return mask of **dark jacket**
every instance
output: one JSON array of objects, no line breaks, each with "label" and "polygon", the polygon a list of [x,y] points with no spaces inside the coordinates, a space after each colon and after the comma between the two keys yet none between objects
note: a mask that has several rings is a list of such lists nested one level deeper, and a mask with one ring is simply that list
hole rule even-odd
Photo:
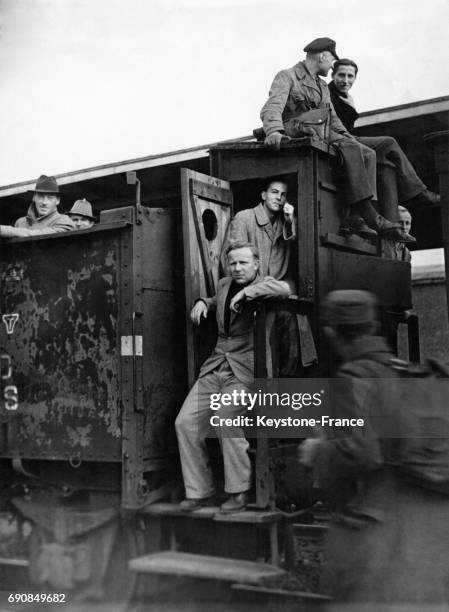
[{"label": "dark jacket", "polygon": [[337,115],[347,130],[352,133],[353,131],[355,122],[359,116],[359,114],[353,105],[350,104],[338,91],[333,81],[331,81],[328,86],[332,103],[333,106]]},{"label": "dark jacket", "polygon": [[224,325],[224,311],[227,295],[233,279],[228,276],[219,280],[217,291],[217,295],[212,298],[201,298],[206,304],[209,310],[215,309],[218,328],[218,338],[217,343],[212,353],[202,366],[199,375],[201,377],[219,367],[223,362],[227,361],[236,378],[245,384],[251,384],[254,379],[254,308],[247,303],[258,298],[279,297],[287,297],[292,294],[292,290],[288,282],[277,280],[269,276],[261,279],[257,277],[255,281],[244,288],[246,301],[238,314],[231,311],[229,334],[226,335]]},{"label": "dark jacket", "polygon": [[[334,492],[344,504],[326,538],[326,567],[322,577],[323,587],[329,588],[337,601],[351,602],[354,610],[367,609],[364,605],[370,604],[369,610],[380,612],[392,611],[398,603],[405,609],[435,609],[427,606],[446,603],[449,570],[447,566],[449,499],[410,483],[397,471],[397,464],[405,439],[401,436],[402,426],[407,415],[407,408],[402,401],[396,372],[388,365],[392,354],[382,338],[373,337],[364,341],[355,357],[338,371],[338,378],[345,386],[336,401],[334,416],[341,417],[355,416],[365,418],[365,426],[341,429],[335,432],[335,438],[321,442],[315,460],[320,473],[333,481]],[[342,495],[350,491],[353,495],[352,500]]]}]

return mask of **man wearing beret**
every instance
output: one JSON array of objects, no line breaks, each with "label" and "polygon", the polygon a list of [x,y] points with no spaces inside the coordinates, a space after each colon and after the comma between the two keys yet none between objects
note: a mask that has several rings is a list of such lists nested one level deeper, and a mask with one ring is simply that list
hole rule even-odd
[{"label": "man wearing beret", "polygon": [[[390,136],[361,136],[356,139],[361,143],[375,150],[377,159],[378,171],[378,178],[383,184],[378,186],[383,195],[383,201],[384,210],[397,206],[398,202],[402,204],[407,202],[411,205],[437,204],[440,200],[440,196],[428,190],[425,184],[421,181],[412,165],[396,140]],[[329,89],[333,106],[338,116],[348,131],[353,132],[355,122],[359,116],[352,97],[349,93],[357,77],[358,67],[354,60],[343,58],[335,62],[332,69],[332,80],[329,84]],[[391,184],[382,169],[389,163],[394,164],[396,175],[396,184]]]},{"label": "man wearing beret", "polygon": [[33,194],[32,202],[27,212],[27,215],[18,219],[13,227],[6,225],[0,225],[0,237],[8,238],[19,237],[30,237],[40,235],[62,232],[75,229],[75,226],[69,217],[58,212],[57,208],[60,201],[60,196],[59,187],[55,178],[50,176],[41,175],[37,181]]},{"label": "man wearing beret", "polygon": [[324,330],[334,351],[342,363],[331,386],[330,412],[334,418],[353,419],[349,426],[335,426],[326,439],[307,439],[300,446],[301,463],[313,467],[315,476],[332,501],[335,521],[328,533],[325,555],[327,562],[323,577],[323,588],[330,588],[335,600],[335,609],[341,610],[340,602],[351,603],[350,609],[383,612],[399,609],[393,606],[400,604],[402,610],[443,610],[447,607],[426,607],[445,602],[449,577],[447,558],[449,539],[447,524],[449,500],[410,481],[401,469],[404,446],[407,442],[407,424],[412,422],[403,398],[411,381],[399,378],[399,373],[392,366],[393,355],[383,338],[376,335],[378,325],[375,296],[364,291],[331,291],[324,303]]},{"label": "man wearing beret", "polygon": [[[378,213],[372,203],[377,201],[376,180],[376,154],[372,149],[361,144],[346,130],[333,109],[327,84],[321,77],[327,75],[334,61],[338,59],[334,40],[324,37],[314,40],[305,47],[306,58],[291,68],[283,70],[276,75],[270,90],[269,97],[261,111],[261,116],[266,137],[265,145],[279,149],[283,138],[310,135],[331,144],[338,149],[344,161],[345,169],[345,179],[346,203],[355,214],[350,216],[354,226],[349,229],[363,236],[370,237],[377,235],[400,241],[406,241],[397,224],[390,222]],[[326,134],[328,122],[330,130]]]}]

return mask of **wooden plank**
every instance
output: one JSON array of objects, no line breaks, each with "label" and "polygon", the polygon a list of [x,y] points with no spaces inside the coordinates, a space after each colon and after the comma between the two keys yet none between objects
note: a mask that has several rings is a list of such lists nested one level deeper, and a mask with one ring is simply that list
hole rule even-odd
[{"label": "wooden plank", "polygon": [[314,299],[316,289],[315,285],[316,281],[316,242],[317,222],[316,218],[317,198],[317,190],[316,161],[314,152],[310,152],[308,156],[301,158],[299,165],[298,176],[298,217],[301,221],[298,233],[298,262],[299,286],[299,298]]},{"label": "wooden plank", "polygon": [[233,201],[232,192],[227,188],[223,188],[216,185],[212,185],[199,180],[192,179],[192,183],[193,193],[198,196],[204,199],[217,202],[220,204],[232,205]]},{"label": "wooden plank", "polygon": [[219,513],[214,516],[213,520],[219,522],[245,523],[260,524],[264,524],[276,522],[282,518],[282,514],[277,511],[272,511],[246,510],[248,511],[231,514],[223,514]]},{"label": "wooden plank", "polygon": [[29,562],[27,559],[15,558],[10,558],[0,557],[0,566],[3,565],[18,567],[29,567]]},{"label": "wooden plank", "polygon": [[129,569],[136,572],[161,574],[182,575],[200,578],[207,578],[232,582],[239,582],[258,585],[264,584],[268,580],[284,576],[285,571],[267,564],[235,559],[170,551],[164,551],[133,559],[129,563]]},{"label": "wooden plank", "polygon": [[218,522],[265,524],[280,520],[282,517],[281,513],[274,511],[270,511],[248,510],[232,514],[221,514],[219,506],[205,506],[193,511],[186,511],[181,508],[179,504],[171,503],[159,502],[144,507],[139,510],[140,513],[151,515],[179,517],[201,518],[212,519]]},{"label": "wooden plank", "polygon": [[376,256],[377,254],[377,247],[376,247],[359,237],[351,236],[347,237],[331,233],[327,233],[320,238],[323,245],[332,246],[339,248]]},{"label": "wooden plank", "polygon": [[321,601],[329,601],[333,599],[329,596],[316,593],[307,592],[266,587],[246,585],[237,583],[230,586],[232,589],[257,593],[289,597],[294,597],[302,599]]},{"label": "wooden plank", "polygon": [[205,518],[209,519],[214,517],[220,510],[218,506],[208,506],[200,508],[194,511],[184,511],[179,504],[171,503],[162,503],[155,503],[142,508],[139,512],[148,515],[181,517],[198,518]]}]

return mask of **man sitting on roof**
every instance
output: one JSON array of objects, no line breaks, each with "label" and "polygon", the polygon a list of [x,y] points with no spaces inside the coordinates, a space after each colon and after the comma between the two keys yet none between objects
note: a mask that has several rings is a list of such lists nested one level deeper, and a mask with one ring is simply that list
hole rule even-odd
[{"label": "man sitting on roof", "polygon": [[307,57],[291,68],[279,72],[272,83],[268,99],[261,110],[266,146],[279,149],[283,139],[310,136],[334,147],[344,161],[345,201],[353,213],[352,218],[357,219],[363,218],[363,222],[358,221],[357,230],[361,235],[374,238],[378,233],[381,237],[403,242],[409,241],[400,230],[399,226],[380,215],[373,204],[377,201],[376,180],[376,155],[373,149],[362,144],[349,133],[338,118],[333,109],[327,84],[321,77],[326,77],[334,61],[338,59],[335,47],[336,43],[331,38],[323,37],[314,40],[303,48]]},{"label": "man sitting on roof", "polygon": [[6,225],[0,225],[0,236],[5,238],[22,237],[29,237],[46,234],[62,232],[75,229],[75,227],[71,219],[67,216],[58,212],[57,208],[60,201],[60,196],[59,187],[54,177],[50,177],[42,174],[37,180],[35,188],[31,193],[33,193],[32,202],[27,212],[27,215],[18,219],[13,227]]},{"label": "man sitting on roof", "polygon": [[[378,136],[374,137],[362,136],[357,136],[358,142],[376,151],[378,190],[382,195],[383,199],[384,215],[388,209],[396,214],[397,204],[407,202],[412,205],[437,204],[440,200],[440,196],[428,190],[426,186],[419,177],[406,155],[394,138],[389,136]],[[332,69],[332,80],[329,84],[329,90],[333,106],[337,115],[348,131],[352,133],[354,128],[354,124],[359,115],[355,108],[354,102],[349,92],[355,82],[358,72],[358,66],[353,60],[345,58],[335,62]],[[384,172],[385,166],[389,163],[393,164],[396,174],[396,186],[390,181]],[[403,235],[409,235],[407,231]]]}]

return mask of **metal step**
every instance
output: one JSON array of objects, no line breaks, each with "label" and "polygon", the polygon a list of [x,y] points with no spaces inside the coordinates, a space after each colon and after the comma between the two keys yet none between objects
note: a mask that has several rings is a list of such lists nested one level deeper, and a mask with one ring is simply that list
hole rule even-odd
[{"label": "metal step", "polygon": [[266,584],[269,580],[286,575],[285,571],[268,564],[235,559],[169,551],[164,551],[131,560],[129,564],[130,570],[141,573],[148,573],[182,575],[198,578],[204,578],[257,585]]}]

